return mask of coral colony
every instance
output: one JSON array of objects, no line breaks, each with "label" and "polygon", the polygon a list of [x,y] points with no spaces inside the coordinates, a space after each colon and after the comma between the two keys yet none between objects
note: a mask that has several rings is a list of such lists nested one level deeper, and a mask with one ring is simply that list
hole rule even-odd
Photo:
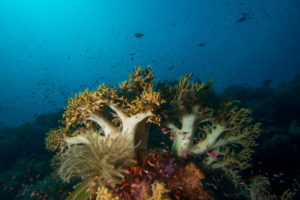
[{"label": "coral colony", "polygon": [[[57,152],[52,162],[56,175],[66,182],[74,182],[74,190],[66,199],[127,200],[137,199],[141,200],[180,199],[213,199],[230,197],[245,199],[277,199],[267,189],[268,182],[261,177],[255,177],[251,182],[245,183],[240,172],[250,166],[249,162],[255,141],[260,132],[258,123],[254,123],[250,116],[250,110],[238,107],[236,102],[232,100],[226,101],[215,99],[211,81],[205,82],[191,81],[191,74],[182,76],[177,82],[171,83],[163,82],[154,87],[154,76],[151,67],[143,68],[138,66],[133,73],[129,75],[129,80],[122,82],[118,88],[103,84],[93,91],[86,90],[69,99],[64,115],[63,127],[50,131],[46,139],[47,149]],[[216,186],[224,180],[229,180],[234,189],[232,193],[226,193]],[[160,147],[149,147],[150,136],[161,138]],[[283,195],[288,199],[293,195],[287,191]],[[167,148],[169,143],[173,149]]]}]

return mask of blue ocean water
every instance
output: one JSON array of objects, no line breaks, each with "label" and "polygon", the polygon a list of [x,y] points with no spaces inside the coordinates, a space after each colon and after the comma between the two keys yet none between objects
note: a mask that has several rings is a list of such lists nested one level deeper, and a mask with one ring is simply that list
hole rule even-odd
[{"label": "blue ocean water", "polygon": [[127,78],[127,74],[136,66],[140,65],[144,66],[151,65],[154,69],[157,80],[170,80],[175,79],[186,73],[194,73],[194,77],[202,80],[215,79],[215,88],[219,91],[232,84],[260,85],[266,79],[273,80],[273,84],[286,80],[291,80],[295,74],[300,72],[300,2],[296,0],[244,0],[216,1],[192,0],[188,1],[172,0],[154,0],[150,1],[132,0],[125,1],[117,0],[106,1],[92,0],[25,0],[0,0],[0,124],[5,125],[18,125],[24,122],[33,120],[37,115],[58,110],[65,106],[67,99],[84,88],[93,88],[103,82],[112,85],[116,85]]},{"label": "blue ocean water", "polygon": [[[126,0],[0,0],[0,199],[7,200],[21,199],[57,200],[75,197],[78,188],[72,191],[81,180],[85,188],[97,182],[102,173],[98,173],[90,179],[72,180],[69,184],[57,170],[61,170],[65,156],[70,150],[88,145],[65,145],[69,135],[83,124],[72,127],[66,132],[61,127],[62,110],[67,104],[67,100],[87,88],[94,89],[102,83],[112,86],[118,86],[121,81],[126,80],[136,66],[152,66],[156,83],[167,80],[169,85],[184,74],[193,73],[193,80],[199,79],[203,81],[214,79],[213,86],[217,93],[213,95],[205,108],[208,113],[191,131],[196,137],[189,137],[193,146],[205,142],[204,131],[211,135],[215,122],[210,117],[210,109],[214,109],[217,114],[225,116],[215,120],[228,120],[219,100],[234,98],[239,101],[238,106],[252,110],[253,123],[260,123],[260,135],[255,139],[256,147],[236,140],[225,144],[235,150],[230,152],[223,149],[207,149],[201,153],[181,152],[184,158],[179,158],[171,148],[180,134],[185,135],[190,133],[184,130],[176,132],[185,123],[176,115],[177,107],[172,108],[171,104],[164,105],[155,111],[167,118],[159,126],[151,125],[147,151],[136,151],[137,164],[129,167],[123,173],[127,178],[116,188],[110,187],[113,180],[107,179],[103,184],[126,199],[131,199],[138,194],[142,184],[146,189],[148,183],[148,196],[152,193],[149,188],[154,185],[152,181],[158,179],[167,185],[171,199],[212,199],[256,199],[267,199],[260,196],[272,196],[272,200],[283,199],[300,199],[300,175],[299,171],[300,133],[300,0],[185,0]],[[236,171],[235,164],[245,158],[245,169],[236,173],[242,177],[226,177],[231,171],[213,170],[207,163],[220,165],[229,157],[229,165]],[[104,142],[96,152],[101,156],[92,156],[90,160],[105,169],[105,163],[120,157],[124,152],[106,151],[106,155],[101,155],[105,146]],[[244,121],[238,125],[251,127],[251,129],[235,128],[234,139],[240,133],[247,136],[241,140],[251,139],[252,135],[247,135],[247,131],[256,135],[257,127]],[[86,155],[74,161],[81,170]],[[222,139],[225,134],[230,134],[231,130],[223,130],[220,137],[216,139],[214,145]],[[175,133],[170,126],[166,128],[168,120],[173,120]],[[163,85],[158,85],[162,96],[169,101],[168,96],[163,94]],[[79,189],[81,195],[85,196],[91,191]],[[232,120],[236,110],[228,113]],[[105,113],[110,120],[114,117],[111,113]],[[57,147],[56,156],[50,151]],[[229,119],[226,129],[232,127]],[[193,110],[187,104],[185,109]],[[249,112],[241,109],[238,113]],[[77,116],[75,123],[82,119]],[[75,172],[74,178],[81,177]],[[108,154],[114,159],[106,159]],[[237,118],[232,124],[239,123]],[[247,161],[250,153],[252,160]],[[105,132],[96,136],[105,136]],[[101,124],[103,131],[106,124]],[[180,97],[177,106],[181,105]],[[126,140],[122,145],[126,146]]]}]

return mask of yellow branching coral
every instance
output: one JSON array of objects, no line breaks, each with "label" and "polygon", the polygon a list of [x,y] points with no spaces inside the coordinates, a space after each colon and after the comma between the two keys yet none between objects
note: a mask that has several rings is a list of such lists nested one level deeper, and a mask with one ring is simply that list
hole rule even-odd
[{"label": "yellow branching coral", "polygon": [[141,67],[136,67],[134,70],[136,71],[132,74],[129,74],[129,78],[130,77],[128,81],[124,81],[120,84],[120,88],[124,91],[127,92],[133,92],[135,97],[137,95],[142,91],[152,89],[153,85],[154,77],[152,69],[149,65],[146,69],[144,69]]},{"label": "yellow branching coral", "polygon": [[105,110],[106,104],[112,104],[122,99],[122,98],[119,92],[116,88],[112,88],[104,84],[102,84],[94,91],[88,91],[87,89],[77,95],[73,98],[68,99],[68,105],[65,109],[65,111],[64,115],[66,127],[69,128],[70,126],[79,124],[85,122],[85,121],[92,113],[97,112],[102,112]]},{"label": "yellow branching coral", "polygon": [[[135,67],[135,73],[129,75],[130,79],[121,83],[120,87],[125,94],[130,103],[125,108],[125,112],[132,114],[137,114],[137,113],[150,111],[153,112],[155,108],[165,102],[161,97],[159,92],[153,91],[154,85],[154,77],[152,69],[149,65],[145,70],[140,67]],[[160,117],[157,115],[153,115],[148,118],[148,122],[159,124],[160,122]]]},{"label": "yellow branching coral", "polygon": [[152,196],[147,199],[150,200],[169,200],[172,198],[169,198],[168,193],[171,191],[166,188],[165,184],[161,183],[157,181],[154,181],[151,185],[152,192]]},{"label": "yellow branching coral", "polygon": [[[130,74],[130,79],[121,84],[121,89],[119,89],[102,84],[94,91],[90,91],[86,90],[73,98],[69,99],[64,115],[66,127],[67,129],[74,128],[79,124],[83,124],[88,127],[93,127],[100,126],[106,136],[109,135],[116,137],[121,134],[126,134],[131,138],[134,145],[144,141],[134,141],[138,127],[145,127],[140,124],[145,124],[146,121],[154,123],[160,123],[160,117],[154,111],[165,101],[161,99],[159,92],[153,92],[153,76],[152,69],[149,67],[145,69],[137,67],[134,74]],[[145,132],[145,141],[148,136]]]},{"label": "yellow branching coral", "polygon": [[192,82],[190,80],[192,76],[192,74],[188,74],[183,76],[179,79],[175,85],[165,84],[160,85],[160,90],[164,98],[168,100],[173,106],[176,106],[172,109],[180,108],[185,109],[187,107],[183,108],[179,106],[183,104],[186,106],[189,105],[191,106],[195,104],[201,104],[205,103],[205,100],[213,94],[212,91],[212,86],[213,80],[209,80],[208,82],[202,82],[198,81]]},{"label": "yellow branching coral", "polygon": [[57,128],[59,129],[54,129],[49,131],[46,138],[46,148],[51,151],[61,151],[63,150],[65,146],[64,137],[67,132],[67,129],[63,128]]},{"label": "yellow branching coral", "polygon": [[109,189],[103,186],[99,187],[98,188],[96,194],[97,194],[96,199],[97,200],[122,200],[119,197],[111,193]]},{"label": "yellow branching coral", "polygon": [[[233,169],[245,169],[248,165],[251,153],[250,147],[255,146],[255,139],[259,133],[259,124],[253,123],[250,115],[251,113],[249,109],[236,107],[236,101],[228,101],[224,103],[220,103],[212,98],[214,95],[211,85],[212,81],[205,83],[197,81],[191,83],[191,73],[179,79],[175,85],[162,85],[161,93],[165,95],[168,100],[168,107],[165,116],[164,123],[171,131],[174,136],[173,150],[178,156],[183,157],[188,153],[199,155],[210,155],[202,162],[214,168],[222,168],[227,171],[229,166]],[[213,107],[208,101],[213,100]]]}]

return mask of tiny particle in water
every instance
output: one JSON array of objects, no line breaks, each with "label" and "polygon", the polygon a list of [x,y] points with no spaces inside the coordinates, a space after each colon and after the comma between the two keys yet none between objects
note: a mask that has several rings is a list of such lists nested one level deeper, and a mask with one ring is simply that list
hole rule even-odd
[{"label": "tiny particle in water", "polygon": [[137,38],[140,38],[144,36],[144,34],[140,33],[136,33],[133,35]]},{"label": "tiny particle in water", "polygon": [[203,47],[207,44],[203,43],[199,43],[198,45],[199,47]]}]

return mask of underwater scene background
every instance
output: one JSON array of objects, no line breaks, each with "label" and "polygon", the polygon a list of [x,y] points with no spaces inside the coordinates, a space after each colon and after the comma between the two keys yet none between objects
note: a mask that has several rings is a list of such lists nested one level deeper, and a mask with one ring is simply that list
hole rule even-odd
[{"label": "underwater scene background", "polygon": [[215,199],[300,199],[299,143],[300,137],[300,0],[251,0],[209,1],[193,0],[185,1],[175,0],[129,1],[64,0],[0,0],[0,199],[58,199]]}]

